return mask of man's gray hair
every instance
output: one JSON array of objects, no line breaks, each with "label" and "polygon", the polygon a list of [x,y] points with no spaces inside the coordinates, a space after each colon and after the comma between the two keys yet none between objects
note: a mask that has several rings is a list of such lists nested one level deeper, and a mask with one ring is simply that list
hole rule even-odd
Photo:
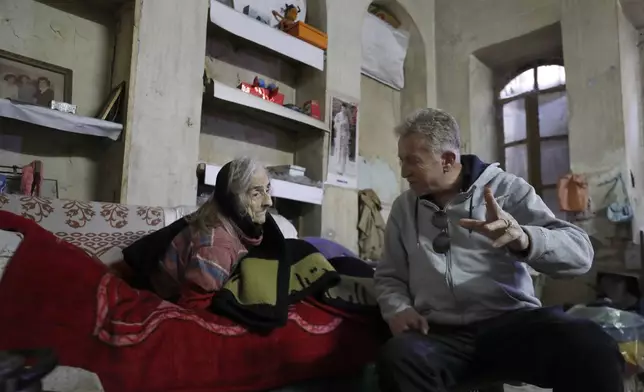
[{"label": "man's gray hair", "polygon": [[398,137],[403,137],[412,134],[419,134],[425,137],[429,148],[436,154],[440,154],[446,151],[452,151],[458,154],[460,149],[460,129],[454,117],[445,111],[433,108],[424,108],[416,111],[410,115],[399,125],[395,128],[395,132]]}]

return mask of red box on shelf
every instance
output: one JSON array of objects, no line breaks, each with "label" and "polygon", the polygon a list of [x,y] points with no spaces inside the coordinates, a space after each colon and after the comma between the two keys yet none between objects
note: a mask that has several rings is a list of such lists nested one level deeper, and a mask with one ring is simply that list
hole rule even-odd
[{"label": "red box on shelf", "polygon": [[303,108],[304,113],[310,116],[319,120],[321,120],[321,116],[320,107],[318,101],[314,100],[311,100],[304,103]]},{"label": "red box on shelf", "polygon": [[255,86],[252,84],[243,82],[239,84],[239,89],[245,92],[263,99],[280,105],[284,105],[284,94],[277,92],[272,92],[268,89],[263,87]]}]

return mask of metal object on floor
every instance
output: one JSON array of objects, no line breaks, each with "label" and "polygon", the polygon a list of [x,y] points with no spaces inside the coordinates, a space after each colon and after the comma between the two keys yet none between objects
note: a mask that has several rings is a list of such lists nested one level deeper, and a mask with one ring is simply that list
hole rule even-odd
[{"label": "metal object on floor", "polygon": [[58,363],[56,356],[53,350],[45,349],[37,349],[33,350],[22,350],[0,351],[0,392],[47,392],[42,390],[42,380],[57,367]]}]

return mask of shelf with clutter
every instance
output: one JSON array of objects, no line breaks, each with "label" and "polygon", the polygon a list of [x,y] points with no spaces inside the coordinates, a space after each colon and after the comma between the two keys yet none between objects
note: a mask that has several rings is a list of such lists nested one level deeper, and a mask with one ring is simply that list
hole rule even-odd
[{"label": "shelf with clutter", "polygon": [[[268,167],[271,178],[271,193],[274,198],[285,199],[310,204],[321,205],[323,196],[323,189],[321,183],[313,181],[306,177],[305,169],[297,166],[285,165],[281,166]],[[200,165],[203,172],[203,185],[214,187],[217,175],[221,169],[222,166],[204,163]]]},{"label": "shelf with clutter", "polygon": [[322,120],[318,103],[309,101],[301,108],[283,103],[284,97],[274,85],[266,87],[263,80],[256,78],[253,83],[240,83],[238,87],[232,87],[220,82],[211,79],[206,86],[206,95],[204,99],[204,107],[210,104],[214,106],[232,111],[255,118],[264,122],[273,124],[283,129],[298,132],[328,132],[329,128],[326,123]]},{"label": "shelf with clutter", "polygon": [[0,99],[0,117],[12,119],[36,125],[54,130],[94,136],[103,137],[113,140],[117,140],[124,126],[118,123],[100,119],[77,115],[75,113],[75,106],[61,102],[52,101],[51,107],[47,107],[25,103],[8,99]]},{"label": "shelf with clutter", "polygon": [[[324,51],[327,45],[326,34],[305,21],[307,17],[318,24],[326,24],[316,19],[314,11],[320,6],[319,0],[294,0],[289,4],[277,5],[276,1],[250,0],[241,1],[211,0],[210,9],[211,22],[206,47],[205,72],[206,86],[212,82],[217,85],[239,88],[247,93],[298,112],[304,112],[315,119],[324,122],[323,110],[325,105],[326,85],[326,76],[324,72]],[[252,102],[269,112],[284,113],[283,117],[295,117],[318,128],[325,128],[320,122],[305,121],[309,118],[296,115],[258,101],[248,100],[239,95],[239,101]]]},{"label": "shelf with clutter", "polygon": [[329,132],[329,123],[326,113],[326,73],[325,69],[326,29],[326,6],[323,0],[291,0],[286,3],[275,0],[211,0],[204,69],[204,90],[199,151],[199,160],[213,166],[222,165],[239,156],[252,156],[269,166],[296,168],[300,167],[305,174],[299,178],[285,177],[281,173],[274,174],[273,189],[278,198],[280,214],[287,209],[289,217],[300,223],[300,234],[320,235],[320,211],[323,194],[322,183],[325,170],[325,145]]},{"label": "shelf with clutter", "polygon": [[324,69],[325,52],[327,45],[327,34],[301,20],[302,8],[295,4],[287,4],[279,10],[274,9],[269,12],[257,4],[227,4],[219,0],[210,0],[210,20],[214,26],[246,41],[265,48],[279,55],[323,71]]}]

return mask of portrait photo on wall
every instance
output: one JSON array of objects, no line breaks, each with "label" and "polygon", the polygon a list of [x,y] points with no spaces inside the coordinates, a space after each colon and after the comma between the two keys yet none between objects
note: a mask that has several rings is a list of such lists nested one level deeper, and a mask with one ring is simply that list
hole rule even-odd
[{"label": "portrait photo on wall", "polygon": [[331,128],[331,139],[329,145],[328,159],[327,184],[350,188],[357,188],[357,165],[356,160],[357,154],[358,128],[357,124],[358,114],[358,105],[349,101],[336,97],[331,97],[331,116],[330,120]]},{"label": "portrait photo on wall", "polygon": [[0,98],[49,107],[52,100],[60,102],[71,103],[72,83],[72,70],[8,52],[0,49]]}]

